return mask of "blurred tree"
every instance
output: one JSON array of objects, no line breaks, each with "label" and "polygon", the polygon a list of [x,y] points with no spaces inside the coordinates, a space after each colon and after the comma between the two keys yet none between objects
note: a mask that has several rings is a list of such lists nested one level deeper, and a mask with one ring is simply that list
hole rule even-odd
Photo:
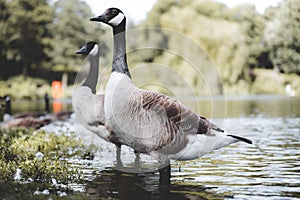
[{"label": "blurred tree", "polygon": [[257,13],[255,8],[254,5],[247,4],[243,4],[243,5],[239,7],[240,11],[241,21],[241,25],[244,33],[246,37],[245,38],[245,42],[248,47],[249,52],[249,56],[247,60],[247,66],[252,67],[254,67],[258,65],[258,61],[257,60],[259,56],[262,52],[264,48],[263,41],[263,33],[265,26],[265,24],[264,17]]},{"label": "blurred tree", "polygon": [[193,1],[193,6],[199,14],[209,17],[214,18],[224,18],[224,15],[228,9],[225,4],[209,0],[196,0],[198,1]]},{"label": "blurred tree", "polygon": [[278,13],[279,7],[279,6],[275,7],[269,7],[265,10],[264,17],[266,21],[270,21],[274,19],[276,15],[277,11]]},{"label": "blurred tree", "polygon": [[[149,12],[145,21],[141,23],[138,27],[158,27],[158,29],[144,29],[144,34],[140,34],[133,38],[138,47],[142,43],[151,46],[160,47],[157,49],[141,51],[130,58],[134,61],[139,62],[158,62],[171,67],[177,71],[185,75],[189,81],[188,82],[196,88],[198,94],[218,93],[222,93],[223,88],[216,70],[211,68],[215,67],[209,59],[204,51],[200,51],[190,43],[185,43],[192,38],[198,46],[203,48],[217,65],[217,69],[220,73],[226,85],[235,85],[243,76],[251,44],[251,39],[255,38],[257,46],[259,39],[260,20],[257,25],[254,19],[243,27],[242,18],[234,19],[235,15],[239,15],[240,10],[233,11],[230,13],[228,8],[224,4],[208,0],[199,0],[195,1],[189,0],[178,1],[170,0],[161,0],[156,3],[151,11]],[[190,67],[184,59],[189,59],[199,66],[202,76]],[[245,14],[245,18],[250,18],[257,13],[250,8],[249,13]],[[167,51],[171,49],[180,55],[178,56],[172,55]],[[205,90],[205,83],[210,85],[210,91]],[[257,47],[253,44],[253,54],[256,53]],[[255,26],[254,30],[250,29]],[[249,36],[245,36],[246,32]],[[183,37],[190,37],[185,39]],[[166,76],[170,79],[172,77]],[[181,37],[177,34],[180,33]],[[129,42],[129,45],[133,42]]]},{"label": "blurred tree", "polygon": [[8,31],[7,31],[9,27],[7,21],[9,19],[10,15],[8,8],[8,5],[7,0],[0,0],[0,11],[1,9],[0,16],[0,45],[1,49],[0,54],[0,69],[1,73],[0,74],[0,78],[6,77],[4,76],[7,74],[3,74],[8,70],[3,69],[6,67],[7,67],[8,62],[6,53],[8,46],[8,41],[9,40],[5,39],[9,37]]},{"label": "blurred tree", "polygon": [[68,72],[72,71],[76,71],[76,67],[82,61],[82,57],[75,54],[75,51],[79,49],[82,45],[82,44],[88,40],[100,41],[103,30],[101,29],[99,24],[91,23],[89,20],[93,15],[89,6],[84,1],[78,0],[57,0],[54,5],[54,21],[50,28],[53,32],[53,41],[54,48],[51,54],[53,61],[54,68],[51,68],[55,71],[60,71],[64,72],[64,86],[67,81],[67,76]]},{"label": "blurred tree", "polygon": [[267,8],[263,16],[264,18],[264,28],[262,31],[263,35],[262,36],[263,49],[261,53],[259,55],[257,59],[258,64],[258,68],[259,67],[270,69],[273,69],[273,65],[270,59],[269,53],[270,55],[270,51],[267,47],[264,34],[265,33],[266,25],[267,22],[273,20],[279,7],[270,7],[268,8]]},{"label": "blurred tree", "polygon": [[[181,1],[167,0],[160,0],[155,3],[152,9],[147,15],[147,17],[145,23],[146,26],[160,27],[160,16],[165,13],[173,6],[178,5],[178,3]],[[186,0],[181,2],[186,2],[186,1],[190,2],[190,0]]]},{"label": "blurred tree", "polygon": [[[49,57],[47,54],[47,50],[51,48],[50,41],[51,36],[49,28],[49,24],[53,21],[52,8],[48,5],[47,0],[15,0],[13,1],[2,1],[0,6],[5,6],[6,8],[1,10],[1,37],[0,41],[5,43],[4,45],[5,51],[3,52],[8,60],[12,60],[16,63],[20,63],[22,70],[22,74],[26,77],[29,69],[36,67],[41,67],[43,63],[49,61]],[[4,24],[2,20],[7,21]]]},{"label": "blurred tree", "polygon": [[283,0],[280,5],[280,6],[273,19],[267,23],[264,37],[268,48],[270,52],[269,56],[271,61],[276,69],[283,72],[288,73],[295,73],[300,74],[300,39],[299,35],[300,27],[300,5],[298,0]]},{"label": "blurred tree", "polygon": [[[178,7],[178,2],[173,0],[161,0],[156,2],[151,11],[148,13],[145,21],[136,26],[136,28],[142,28],[143,30],[136,33],[134,37],[131,36],[127,38],[132,40],[128,42],[129,49],[135,49],[140,48],[141,45],[145,47],[160,47],[149,51],[145,51],[141,52],[141,51],[133,55],[130,59],[136,62],[153,62],[154,58],[162,54],[162,49],[166,48],[168,44],[168,40],[160,28],[162,28],[160,21],[160,17],[172,7],[172,6],[177,5]],[[155,29],[149,29],[144,27],[152,27]],[[184,2],[189,0],[185,0]]]},{"label": "blurred tree", "polygon": [[260,60],[264,54],[264,48],[265,48],[263,40],[263,36],[265,25],[265,21],[264,17],[257,12],[254,5],[248,4],[242,4],[231,9],[227,14],[231,13],[229,19],[239,23],[243,34],[245,38],[244,42],[248,51],[248,57],[247,55],[245,66],[241,78],[245,79],[252,82],[255,80],[255,76],[253,73],[253,68],[258,66],[262,64]]},{"label": "blurred tree", "polygon": [[0,44],[2,51],[0,51],[0,54],[1,58],[5,57],[5,51],[2,50],[7,48],[7,40],[4,39],[8,37],[8,33],[7,30],[9,27],[7,21],[11,15],[9,11],[7,0],[0,0],[0,11],[1,9],[0,16],[0,35],[1,41],[0,39]]},{"label": "blurred tree", "polygon": [[[193,1],[193,3],[186,5],[182,7],[178,7],[175,5],[169,8],[168,12],[167,12],[161,16],[160,21],[162,27],[178,31],[188,37],[193,38],[198,45],[205,49],[214,62],[217,64],[218,69],[221,73],[224,82],[229,85],[236,84],[243,71],[246,62],[247,52],[244,36],[240,31],[240,27],[239,23],[228,21],[218,17],[222,15],[216,11],[219,9],[224,9],[223,4],[218,5],[218,3],[210,1]],[[191,57],[205,57],[205,55],[197,54],[183,44],[172,39],[170,35],[168,45],[176,49],[184,49],[185,52],[190,52]],[[211,74],[212,69],[208,69],[214,66],[208,65],[206,66],[202,63],[201,68],[203,71],[203,76],[207,79],[214,79],[215,74]],[[205,5],[215,11],[211,13],[204,12],[202,6]],[[217,87],[221,84],[216,79],[213,84]],[[181,63],[179,62],[175,62],[175,66]],[[194,81],[195,83],[199,83],[199,81]],[[194,76],[198,75],[194,73]],[[215,17],[210,17],[212,15]]]}]

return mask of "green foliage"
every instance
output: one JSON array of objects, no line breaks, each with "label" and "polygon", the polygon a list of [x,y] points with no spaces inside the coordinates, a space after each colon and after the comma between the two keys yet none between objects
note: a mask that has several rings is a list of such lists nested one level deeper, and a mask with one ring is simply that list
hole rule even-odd
[{"label": "green foliage", "polygon": [[50,94],[51,92],[51,87],[46,81],[42,79],[36,78],[27,77],[26,79],[21,75],[19,75],[11,78],[5,81],[0,81],[0,96],[9,95],[14,98],[19,99],[38,99],[43,97],[46,93]]},{"label": "green foliage", "polygon": [[[184,42],[176,38],[176,34],[168,34],[171,32],[158,31],[146,32],[140,36],[134,37],[137,42],[137,46],[141,43],[145,44],[149,43],[154,44],[162,49],[176,49],[176,53],[184,55],[187,51],[190,55],[189,59],[192,59],[198,55],[198,59],[203,61],[200,66],[202,77],[190,68],[188,63],[178,56],[171,55],[163,50],[155,51],[143,51],[136,53],[130,61],[134,63],[147,62],[159,63],[171,67],[188,79],[188,83],[195,88],[197,94],[208,94],[212,88],[222,94],[222,89],[220,85],[224,86],[225,92],[232,94],[240,94],[257,93],[257,90],[252,90],[252,83],[256,89],[255,76],[253,69],[258,67],[267,68],[273,67],[268,58],[269,54],[273,64],[280,62],[291,63],[284,66],[290,69],[283,72],[294,72],[299,73],[295,68],[299,67],[299,40],[297,35],[299,28],[299,5],[292,5],[293,0],[287,0],[289,7],[286,2],[280,10],[285,10],[285,13],[276,9],[269,9],[264,17],[255,11],[255,6],[248,4],[242,4],[236,7],[229,9],[224,4],[208,0],[202,0],[190,1],[192,0],[179,1],[163,0],[156,3],[153,8],[148,14],[146,20],[138,27],[151,26],[170,29],[192,39],[207,52],[211,59],[215,62],[222,79],[221,83],[212,69],[216,67],[212,63],[206,62],[205,53],[196,51]],[[266,39],[265,28],[267,23],[267,30],[270,29],[268,23],[272,24],[274,21],[281,24],[282,28],[276,26],[267,33],[271,34]],[[169,82],[173,82],[173,86],[183,92],[182,87],[176,82],[174,77],[166,76]],[[205,87],[205,83],[212,87],[209,92]],[[281,32],[285,32],[285,37],[280,36]],[[281,91],[273,90],[276,93],[283,93]],[[265,39],[269,47],[267,49]],[[161,73],[167,73],[162,70]],[[284,88],[284,84],[280,85]]]},{"label": "green foliage", "polygon": [[263,17],[257,13],[254,6],[252,5],[247,4],[243,4],[233,9],[237,10],[235,12],[237,16],[235,20],[240,23],[241,29],[245,37],[245,44],[248,50],[248,57],[246,61],[246,66],[250,67],[254,67],[259,65],[258,60],[258,58],[264,49],[263,40],[263,33],[265,26],[265,21]]},{"label": "green foliage", "polygon": [[27,76],[27,70],[34,67],[39,66],[43,63],[47,62],[49,58],[47,54],[47,49],[51,49],[51,45],[49,41],[51,37],[51,34],[49,29],[49,25],[52,21],[52,9],[48,4],[46,0],[16,0],[14,1],[4,1],[7,3],[5,5],[8,13],[3,14],[7,17],[1,18],[1,24],[6,28],[2,31],[0,40],[5,40],[6,42],[5,49],[4,53],[7,60],[12,60],[19,63],[22,67],[22,73]]},{"label": "green foliage", "polygon": [[[0,0],[0,11],[1,9],[0,16],[0,43],[1,49],[7,49],[8,47],[8,40],[3,39],[5,38],[8,38],[9,36],[8,30],[9,26],[7,22],[8,19],[10,18],[11,14],[9,11],[7,0]],[[1,60],[6,57],[6,52],[2,50],[0,52],[0,56]]]},{"label": "green foliage", "polygon": [[82,57],[75,54],[76,50],[78,50],[83,44],[89,40],[99,41],[101,37],[103,32],[99,25],[91,22],[89,20],[93,15],[90,9],[87,4],[83,1],[77,0],[60,0],[55,2],[54,7],[54,20],[51,26],[53,33],[53,42],[54,48],[51,54],[55,68],[55,70],[64,71],[74,71],[76,66],[82,61]]},{"label": "green foliage", "polygon": [[75,66],[81,62],[82,58],[74,53],[82,44],[88,40],[92,40],[99,41],[103,34],[101,27],[97,24],[91,23],[88,19],[94,15],[88,6],[84,1],[76,0],[60,0],[51,5],[48,0],[18,0],[14,1],[4,0],[0,0],[0,6],[1,10],[0,17],[0,43],[2,51],[0,53],[0,69],[2,72],[0,78],[6,78],[13,75],[20,74],[33,76],[39,76],[43,75],[50,79],[54,79],[54,74],[49,75],[49,71],[57,71],[62,72],[71,71],[75,71]]},{"label": "green foliage", "polygon": [[160,27],[160,15],[161,15],[167,12],[172,6],[177,5],[178,5],[178,1],[170,0],[159,0],[161,1],[157,1],[150,12],[147,14],[147,18],[145,22],[146,27],[147,26]]},{"label": "green foliage", "polygon": [[300,74],[300,40],[299,36],[300,26],[300,16],[299,14],[300,10],[300,6],[299,1],[295,0],[283,0],[280,6],[273,19],[267,23],[267,26],[265,32],[265,38],[268,48],[270,52],[270,58],[274,66],[280,70],[287,73],[296,73]]},{"label": "green foliage", "polygon": [[[263,16],[256,12],[254,6],[247,4],[243,4],[230,9],[224,4],[210,0],[161,0],[156,2],[144,21],[130,28],[137,28],[141,31],[128,32],[128,59],[130,67],[157,62],[170,67],[185,76],[189,85],[193,86],[196,94],[223,93],[222,85],[228,91],[246,94],[252,92],[251,86],[256,80],[249,72],[255,68],[278,68],[280,72],[300,74],[299,64],[300,60],[300,43],[298,35],[300,17],[299,13],[300,5],[297,0],[284,0],[278,8],[270,8]],[[94,15],[86,3],[80,0],[60,0],[52,2],[48,0],[0,0],[0,44],[1,48],[0,57],[0,78],[5,79],[22,73],[37,77],[46,77],[49,82],[54,79],[61,79],[64,72],[64,87],[68,81],[66,74],[74,75],[76,68],[83,60],[81,56],[75,55],[75,51],[87,40],[93,40],[106,43],[101,47],[101,63],[110,63],[112,43],[110,28],[104,29],[98,24],[90,22],[89,18]],[[40,96],[50,91],[49,86],[42,86],[38,83],[14,78],[13,82],[1,82],[0,89],[0,95],[10,94],[15,97]],[[178,91],[184,91],[185,86],[177,82],[175,76],[167,76],[169,72],[161,71],[161,77],[174,85]],[[171,30],[193,40],[198,46],[204,48],[200,52],[181,41]],[[201,69],[201,76],[195,72],[189,63],[181,57],[185,53],[189,53],[189,59],[203,61],[198,65]],[[144,75],[142,71],[133,78],[139,82]],[[176,50],[180,55],[170,55],[165,49]],[[208,61],[206,52],[216,65]],[[168,92],[163,87],[158,87],[160,91]],[[139,47],[157,47],[155,48],[144,48],[139,51]],[[158,29],[150,29],[144,27],[155,27]],[[152,76],[156,82],[158,77]],[[212,86],[208,90],[206,85]],[[69,96],[72,92],[67,92]]]},{"label": "green foliage", "polygon": [[255,81],[251,86],[251,93],[258,94],[280,94],[285,95],[286,93],[286,85],[290,83],[292,90],[294,90],[296,96],[300,94],[300,77],[295,74],[284,74],[278,73],[273,70],[261,69],[255,69],[255,74],[257,74],[257,77]]},{"label": "green foliage", "polygon": [[[45,182],[50,183],[52,178],[54,178],[60,183],[66,184],[73,181],[79,181],[82,179],[80,169],[73,167],[67,162],[67,159],[75,156],[83,157],[88,150],[84,147],[80,141],[76,139],[74,134],[68,135],[62,135],[50,134],[42,131],[34,132],[27,130],[18,129],[14,130],[0,130],[0,144],[1,148],[0,157],[0,182],[9,182],[13,181],[14,175],[16,172],[17,168],[22,170],[22,180],[25,181],[30,179],[34,181]],[[39,152],[43,154],[43,157],[39,158],[35,154]]]},{"label": "green foliage", "polygon": [[[244,72],[244,68],[247,62],[248,53],[245,36],[241,31],[241,26],[238,22],[230,21],[222,19],[227,8],[222,4],[210,1],[166,1],[158,1],[152,9],[143,25],[150,26],[156,26],[177,31],[185,37],[192,38],[199,46],[203,48],[217,65],[217,69],[220,73],[225,84],[234,85]],[[190,80],[190,84],[196,88],[197,94],[207,94],[211,92],[215,93],[220,93],[222,89],[220,89],[220,81],[217,74],[210,69],[215,68],[212,62],[207,62],[206,52],[193,51],[189,45],[186,45],[184,40],[178,40],[176,34],[166,34],[162,31],[157,33],[157,37],[152,33],[151,37],[145,37],[140,40],[144,43],[163,43],[165,48],[174,50],[175,48],[179,54],[183,55],[189,53],[192,60],[203,60],[200,67],[202,71],[202,77],[196,72],[186,68],[183,59],[175,58],[171,58],[165,53],[160,52],[155,54],[149,54],[141,53],[148,58],[141,61],[163,61],[166,65],[174,68],[184,74],[189,74],[187,79]],[[206,81],[212,88],[208,91],[204,88],[205,84]],[[144,56],[138,56],[140,59]],[[140,39],[142,36],[136,38]]]},{"label": "green foliage", "polygon": [[[145,49],[137,51],[129,57],[128,58],[129,62],[153,62],[154,58],[158,56],[163,52],[162,49],[166,49],[168,44],[167,41],[167,37],[163,32],[162,30],[158,29],[154,29],[142,28],[145,25],[142,23],[136,28],[141,28],[138,32],[135,30],[129,33],[127,39],[128,43],[127,47],[129,53],[132,49],[136,50],[140,48],[141,48],[141,46],[147,47]],[[157,47],[150,50],[144,50],[148,47]]]},{"label": "green foliage", "polygon": [[195,1],[192,1],[192,5],[191,6],[195,7],[195,11],[196,10],[198,14],[206,16],[212,18],[224,18],[224,16],[225,12],[229,9],[225,6],[226,5],[221,3],[208,0],[199,0]]}]

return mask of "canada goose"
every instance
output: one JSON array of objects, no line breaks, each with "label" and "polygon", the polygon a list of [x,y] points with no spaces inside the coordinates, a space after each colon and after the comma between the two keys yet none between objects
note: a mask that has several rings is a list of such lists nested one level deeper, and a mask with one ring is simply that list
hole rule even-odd
[{"label": "canada goose", "polygon": [[[98,75],[99,59],[100,53],[98,44],[95,42],[88,42],[83,45],[81,49],[75,53],[80,54],[87,55],[87,58],[90,63],[90,67],[88,75],[85,81],[82,85],[74,90],[72,101],[73,106],[76,120],[86,128],[96,134],[103,139],[110,142],[114,139],[113,134],[104,124],[104,106],[104,95],[96,95],[96,86],[98,79]],[[120,145],[119,141],[114,141],[115,144]]]},{"label": "canada goose", "polygon": [[[88,42],[83,45],[81,49],[75,53],[80,54],[87,55],[87,58],[90,64],[90,67],[88,75],[85,81],[81,86],[74,91],[73,96],[73,105],[75,113],[76,122],[83,126],[88,130],[97,135],[101,138],[116,145],[117,165],[121,165],[120,155],[121,151],[121,143],[116,136],[115,132],[109,128],[105,126],[104,113],[104,94],[96,95],[96,87],[98,79],[99,63],[99,55],[100,57],[99,45],[95,42]],[[136,163],[138,160],[139,155],[136,154]]]},{"label": "canada goose", "polygon": [[26,128],[30,128],[37,129],[51,122],[51,120],[47,119],[41,119],[33,114],[34,113],[22,114],[14,116],[11,115],[11,100],[9,96],[6,96],[5,99],[5,112],[3,118],[3,122],[0,124],[0,128],[6,129],[13,128],[21,127]]},{"label": "canada goose", "polygon": [[113,28],[114,46],[112,68],[112,72],[106,87],[104,109],[106,124],[113,130],[122,143],[132,147],[137,151],[149,153],[159,158],[160,168],[160,178],[163,179],[166,173],[170,173],[170,159],[181,160],[189,160],[198,158],[212,151],[236,142],[241,141],[251,144],[252,142],[245,138],[227,133],[210,122],[204,117],[197,114],[176,100],[160,93],[139,89],[132,83],[126,60],[126,43],[125,32],[126,18],[122,11],[116,8],[108,8],[102,15],[89,19],[92,21],[102,22],[109,25]]},{"label": "canada goose", "polygon": [[12,119],[13,119],[11,111],[11,100],[10,96],[6,95],[8,96],[5,96],[4,101],[5,99],[5,109],[3,117],[3,123],[7,122]]}]

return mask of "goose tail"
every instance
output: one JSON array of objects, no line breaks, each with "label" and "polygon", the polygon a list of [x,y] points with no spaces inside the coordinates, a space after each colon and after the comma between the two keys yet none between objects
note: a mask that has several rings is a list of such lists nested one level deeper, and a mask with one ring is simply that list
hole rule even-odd
[{"label": "goose tail", "polygon": [[207,141],[211,140],[212,144],[212,150],[214,149],[218,149],[229,145],[238,142],[244,142],[250,144],[252,144],[252,141],[246,138],[239,136],[231,134],[227,132],[219,133],[221,132],[215,132],[215,137],[208,136],[206,139]]},{"label": "goose tail", "polygon": [[246,138],[234,135],[228,134],[227,136],[231,137],[238,140],[239,141],[246,142],[244,143],[252,144],[252,141]]}]

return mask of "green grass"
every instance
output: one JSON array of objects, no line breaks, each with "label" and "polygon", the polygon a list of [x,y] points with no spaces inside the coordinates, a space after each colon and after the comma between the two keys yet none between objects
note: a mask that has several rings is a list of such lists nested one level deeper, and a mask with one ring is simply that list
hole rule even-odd
[{"label": "green grass", "polygon": [[[88,147],[85,147],[77,138],[75,134],[67,135],[61,135],[59,136],[53,133],[47,133],[43,131],[35,131],[23,129],[5,130],[0,130],[0,183],[9,182],[14,182],[14,176],[18,168],[22,170],[21,182],[25,182],[27,181],[34,182],[51,183],[52,178],[63,184],[67,184],[73,182],[77,183],[82,181],[82,174],[79,168],[73,167],[68,161],[69,158],[76,157],[84,158],[86,155],[90,155],[92,150]],[[39,158],[35,155],[38,153],[42,153],[43,157]]]}]

